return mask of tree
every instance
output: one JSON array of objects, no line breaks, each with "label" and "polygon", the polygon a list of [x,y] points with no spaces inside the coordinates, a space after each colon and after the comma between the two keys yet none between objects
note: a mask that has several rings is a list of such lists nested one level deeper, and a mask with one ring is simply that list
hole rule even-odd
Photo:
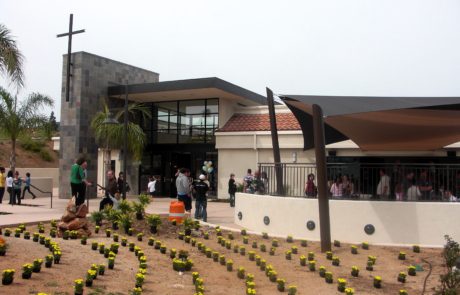
[{"label": "tree", "polygon": [[0,74],[4,75],[17,85],[20,89],[24,84],[24,74],[22,68],[24,59],[22,55],[17,47],[16,42],[12,37],[9,30],[2,24],[0,24]]},{"label": "tree", "polygon": [[12,151],[11,149],[10,164],[11,170],[15,171],[16,161],[16,144],[18,137],[32,129],[41,128],[47,121],[47,117],[39,113],[42,108],[46,106],[53,107],[53,100],[48,96],[37,93],[30,94],[28,98],[18,104],[18,100],[16,96],[13,96],[3,88],[0,86],[0,130],[11,139]]},{"label": "tree", "polygon": [[[114,118],[119,124],[110,124],[104,123],[112,116],[108,106],[104,101],[102,111],[97,112],[91,121],[91,127],[95,134],[95,138],[96,142],[99,146],[103,147],[105,151],[104,156],[105,160],[105,171],[110,170],[111,149],[122,149],[124,141],[124,126],[122,122],[124,115],[124,111],[120,110],[115,114]],[[137,124],[133,122],[128,122],[127,129],[127,143],[128,151],[133,154],[133,157],[136,161],[141,159],[143,150],[146,142],[146,136],[141,127]],[[150,118],[151,116],[148,109],[145,105],[138,103],[133,103],[128,105],[128,112],[129,116],[134,117],[140,115],[145,118]]]}]

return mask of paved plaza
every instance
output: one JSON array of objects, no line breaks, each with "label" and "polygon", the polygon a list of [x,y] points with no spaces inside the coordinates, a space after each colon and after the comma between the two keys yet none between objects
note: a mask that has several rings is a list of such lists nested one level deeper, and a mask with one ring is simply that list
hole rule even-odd
[{"label": "paved plaza", "polygon": [[[50,198],[26,199],[21,202],[25,205],[17,206],[19,205],[12,206],[5,202],[0,205],[0,212],[12,213],[0,216],[0,226],[4,226],[13,225],[21,223],[31,223],[43,221],[48,221],[52,219],[59,220],[63,214],[66,206],[69,200],[53,197],[53,208],[50,208]],[[234,223],[234,208],[231,208],[228,203],[216,202],[208,202],[208,222],[212,224],[221,225],[221,226],[239,229],[240,227]],[[157,198],[146,207],[146,213],[162,214],[167,215],[169,212],[169,204],[174,199],[166,198]],[[89,212],[98,210],[100,198],[89,200]],[[135,200],[135,197],[129,197],[128,200]],[[195,212],[192,209],[192,214]]]}]

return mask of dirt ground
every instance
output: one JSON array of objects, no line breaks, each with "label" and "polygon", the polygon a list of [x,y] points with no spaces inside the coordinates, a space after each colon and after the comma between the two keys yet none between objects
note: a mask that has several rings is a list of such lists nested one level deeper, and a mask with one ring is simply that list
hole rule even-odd
[{"label": "dirt ground", "polygon": [[[252,242],[256,241],[258,245],[265,244],[269,250],[272,238],[266,240],[259,236],[250,236],[245,256],[233,252],[233,245],[243,245],[241,233],[234,233],[235,240],[232,241],[232,249],[228,250],[217,243],[217,238],[214,229],[201,229],[200,231],[209,230],[210,236],[209,240],[205,240],[202,235],[196,237],[197,242],[202,242],[208,247],[234,261],[234,269],[231,273],[223,266],[202,254],[197,248],[177,238],[177,232],[181,229],[164,221],[158,235],[154,235],[154,239],[161,240],[167,247],[169,252],[170,248],[187,250],[194,263],[192,271],[180,274],[172,269],[172,262],[168,254],[162,254],[147,244],[149,234],[144,224],[138,223],[137,230],[145,232],[144,241],[138,242],[135,236],[128,237],[119,229],[120,239],[125,236],[142,248],[148,259],[148,270],[142,294],[183,295],[194,295],[191,273],[196,270],[204,280],[205,294],[245,294],[245,281],[236,277],[236,269],[240,266],[245,267],[246,272],[254,275],[257,294],[279,294],[275,284],[270,281],[254,262],[248,259],[248,252],[253,250],[275,268],[279,278],[284,278],[287,285],[296,285],[298,289],[297,294],[344,294],[337,291],[337,278],[341,277],[346,279],[349,287],[355,288],[355,294],[398,294],[400,289],[406,289],[409,294],[421,294],[424,282],[429,272],[430,267],[425,261],[431,262],[432,271],[427,280],[426,294],[433,294],[433,286],[438,286],[439,276],[443,269],[440,249],[422,249],[421,253],[414,253],[408,248],[379,247],[371,245],[369,250],[358,249],[359,254],[353,256],[350,252],[350,245],[343,245],[339,248],[334,247],[333,251],[341,260],[341,266],[333,266],[320,251],[319,243],[309,242],[307,247],[301,247],[300,240],[290,244],[279,238],[279,245],[274,256],[270,256],[268,252],[262,252],[258,249],[252,249]],[[114,240],[105,236],[104,228],[109,225],[104,224],[99,232],[88,239],[88,244],[84,246],[80,244],[80,240],[70,240],[56,239],[62,250],[61,263],[49,268],[42,267],[41,273],[34,273],[29,281],[21,278],[21,266],[25,263],[30,263],[37,258],[43,258],[50,252],[45,247],[30,240],[12,237],[4,237],[9,245],[7,256],[0,256],[0,270],[11,268],[17,269],[13,285],[6,286],[0,285],[0,294],[36,294],[41,291],[50,294],[73,294],[73,280],[84,277],[92,263],[107,264],[107,259],[97,251],[91,251],[91,241],[97,241],[110,245]],[[135,283],[135,277],[138,267],[138,261],[134,254],[125,247],[120,247],[114,270],[106,269],[105,276],[98,276],[91,288],[85,287],[85,294],[129,294]],[[323,265],[333,273],[334,283],[329,285],[318,274],[299,264],[299,256],[306,255],[310,251],[314,252],[318,267]],[[409,264],[421,264],[423,270],[414,277],[408,275],[406,284],[397,282],[397,276],[400,271],[406,271]],[[377,256],[377,261],[372,272],[365,270],[368,255]],[[300,253],[292,255],[292,260],[285,260],[285,252],[294,245],[298,247]],[[382,277],[382,289],[373,289],[373,278],[376,274]],[[358,278],[353,278],[349,273],[353,265],[359,266],[360,274]],[[398,260],[398,251],[405,251],[408,255],[405,261]],[[36,230],[36,226],[28,226],[27,230],[32,233]],[[227,232],[223,230],[223,237],[227,239]],[[46,234],[50,227],[46,224]]]},{"label": "dirt ground", "polygon": [[[16,149],[16,167],[37,168],[57,168],[59,165],[59,158],[57,153],[53,149],[53,142],[49,141],[43,149],[47,150],[53,159],[52,161],[46,161],[41,158],[39,154],[30,151],[24,150],[17,142]],[[5,140],[0,139],[0,166],[9,167],[9,160],[11,152],[11,141]]]}]

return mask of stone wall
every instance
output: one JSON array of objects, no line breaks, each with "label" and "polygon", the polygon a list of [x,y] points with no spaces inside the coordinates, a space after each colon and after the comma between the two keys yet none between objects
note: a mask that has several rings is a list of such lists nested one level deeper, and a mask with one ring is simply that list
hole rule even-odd
[{"label": "stone wall", "polygon": [[[70,198],[70,186],[69,181],[70,167],[80,155],[85,155],[88,160],[88,179],[95,183],[97,178],[97,147],[90,127],[90,123],[95,113],[101,109],[101,99],[107,98],[107,88],[114,85],[158,82],[160,74],[85,52],[72,53],[72,59],[70,95],[70,102],[65,102],[65,92],[67,55],[63,55],[63,61],[61,101],[60,144],[59,167],[60,171],[59,180],[60,198]],[[94,186],[88,190],[88,197],[96,197],[96,190]],[[137,181],[128,179],[133,190],[137,190]],[[135,167],[128,167],[128,171],[136,171]]]}]

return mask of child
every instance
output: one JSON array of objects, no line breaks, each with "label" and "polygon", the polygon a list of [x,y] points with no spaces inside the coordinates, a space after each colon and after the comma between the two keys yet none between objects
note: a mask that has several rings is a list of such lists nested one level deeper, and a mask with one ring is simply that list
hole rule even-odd
[{"label": "child", "polygon": [[22,193],[22,198],[20,199],[24,199],[25,193],[27,191],[33,196],[32,199],[35,199],[36,197],[36,195],[30,190],[31,178],[30,179],[31,174],[28,172],[26,173],[25,186]]},{"label": "child", "polygon": [[154,176],[151,176],[149,179],[148,187],[148,191],[149,195],[153,198],[155,193],[155,190],[156,180]]},{"label": "child", "polygon": [[235,174],[231,172],[230,177],[228,184],[228,192],[230,196],[230,207],[234,207],[235,205],[235,194],[237,189],[235,181]]},{"label": "child", "polygon": [[21,203],[21,192],[22,182],[22,178],[19,177],[19,172],[17,171],[15,171],[14,177],[12,185],[13,191],[13,205],[17,199],[17,204],[20,205]]}]

